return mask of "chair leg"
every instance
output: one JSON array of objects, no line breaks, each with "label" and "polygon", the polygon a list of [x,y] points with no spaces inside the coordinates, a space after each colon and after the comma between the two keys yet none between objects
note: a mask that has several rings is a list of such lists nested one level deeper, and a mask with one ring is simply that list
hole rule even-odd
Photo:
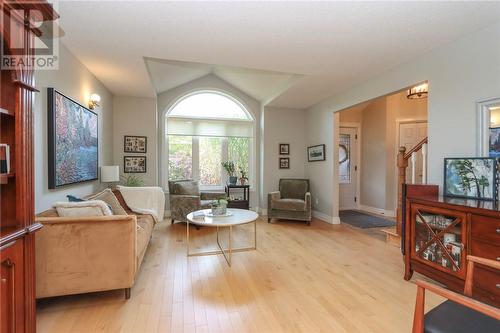
[{"label": "chair leg", "polygon": [[174,224],[175,221],[172,217],[171,222],[171,224]]},{"label": "chair leg", "polygon": [[131,295],[131,288],[126,288],[124,289],[125,295],[125,299],[128,299],[126,300],[130,299]]},{"label": "chair leg", "polygon": [[271,223],[271,218],[268,218],[268,223]]},{"label": "chair leg", "polygon": [[306,221],[308,226],[312,225],[311,224],[311,221],[307,220],[309,221]]}]

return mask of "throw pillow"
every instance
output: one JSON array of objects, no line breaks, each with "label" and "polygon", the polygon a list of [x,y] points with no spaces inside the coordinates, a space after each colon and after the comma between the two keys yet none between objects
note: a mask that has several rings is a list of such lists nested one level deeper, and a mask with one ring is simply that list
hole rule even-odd
[{"label": "throw pillow", "polygon": [[68,202],[80,202],[85,201],[85,200],[72,195],[67,195]]},{"label": "throw pillow", "polygon": [[113,215],[111,211],[105,202],[101,200],[90,200],[92,201],[70,202],[57,202],[53,204],[53,208],[55,208],[57,212],[59,217],[80,217],[103,216],[108,216]]},{"label": "throw pillow", "polygon": [[126,211],[124,209],[120,204],[118,200],[112,191],[108,188],[99,193],[96,194],[86,198],[88,199],[86,200],[101,200],[105,202],[112,207],[111,208],[111,209],[114,215],[127,215]]}]

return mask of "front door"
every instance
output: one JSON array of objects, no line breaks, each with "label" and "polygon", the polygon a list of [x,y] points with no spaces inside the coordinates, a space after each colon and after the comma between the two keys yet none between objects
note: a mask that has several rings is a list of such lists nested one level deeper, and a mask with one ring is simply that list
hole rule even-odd
[{"label": "front door", "polygon": [[339,146],[339,175],[340,209],[355,209],[357,206],[358,197],[357,190],[357,171],[358,173],[357,159],[358,137],[357,128],[349,127],[340,127]]}]

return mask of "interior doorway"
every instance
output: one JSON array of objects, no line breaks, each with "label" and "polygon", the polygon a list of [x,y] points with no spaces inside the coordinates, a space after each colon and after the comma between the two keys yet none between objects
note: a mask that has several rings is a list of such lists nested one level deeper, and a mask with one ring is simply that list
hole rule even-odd
[{"label": "interior doorway", "polygon": [[[414,147],[428,136],[428,125],[427,120],[407,120],[405,121],[398,121],[398,137],[397,141],[399,144],[397,148],[401,147],[405,147],[407,152]],[[417,154],[416,157],[415,170],[416,178],[414,183],[420,184],[423,183],[423,158],[422,154]],[[412,173],[407,171],[406,178],[406,183],[412,183]]]},{"label": "interior doorway", "polygon": [[339,135],[339,202],[340,210],[357,209],[359,205],[358,196],[359,198],[359,183],[358,174],[359,168],[358,163],[360,147],[359,146],[359,124],[341,124]]}]

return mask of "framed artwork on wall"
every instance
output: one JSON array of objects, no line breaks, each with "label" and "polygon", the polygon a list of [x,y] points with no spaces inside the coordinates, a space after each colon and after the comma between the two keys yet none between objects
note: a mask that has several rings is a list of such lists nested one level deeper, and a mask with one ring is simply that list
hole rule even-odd
[{"label": "framed artwork on wall", "polygon": [[311,146],[307,148],[308,162],[321,161],[325,161],[326,158],[325,153],[325,144],[321,144],[319,145]]},{"label": "framed artwork on wall", "polygon": [[127,153],[147,153],[147,137],[145,136],[131,136],[128,135],[124,136],[124,152]]},{"label": "framed artwork on wall", "polygon": [[444,186],[443,195],[449,197],[468,198],[482,200],[496,200],[497,196],[497,168],[498,160],[495,158],[444,158]]},{"label": "framed artwork on wall", "polygon": [[290,162],[288,157],[280,157],[279,160],[279,169],[289,169],[290,167]]},{"label": "framed artwork on wall", "polygon": [[279,154],[282,155],[289,155],[290,153],[290,146],[291,145],[287,144],[280,143],[279,146]]},{"label": "framed artwork on wall", "polygon": [[144,156],[124,156],[124,173],[145,173],[147,172],[146,163],[146,157]]},{"label": "framed artwork on wall", "polygon": [[82,105],[53,88],[48,88],[47,92],[48,112],[48,185],[49,189],[54,189],[62,186],[96,180],[98,179],[98,115]]}]

